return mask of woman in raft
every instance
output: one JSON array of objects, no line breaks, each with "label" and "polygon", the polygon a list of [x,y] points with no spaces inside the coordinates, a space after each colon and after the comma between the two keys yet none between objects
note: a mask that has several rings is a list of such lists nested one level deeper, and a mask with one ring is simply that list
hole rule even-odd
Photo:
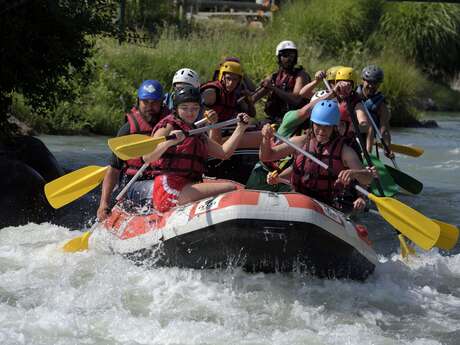
[{"label": "woman in raft", "polygon": [[[303,135],[290,138],[291,142],[309,152],[328,165],[330,169],[325,169],[284,143],[274,146],[270,143],[275,133],[271,125],[265,125],[262,131],[263,138],[260,148],[260,159],[264,161],[278,160],[290,154],[294,154],[294,164],[278,176],[269,177],[269,183],[277,183],[278,178],[289,177],[295,191],[307,195],[332,206],[341,208],[336,199],[344,194],[344,190],[354,182],[367,186],[371,183],[373,176],[372,170],[364,168],[356,152],[345,143],[345,138],[339,135],[337,128],[340,116],[337,101],[323,100],[315,105],[311,114],[311,128]],[[352,199],[354,212],[364,209],[366,204],[362,197],[357,197]]]},{"label": "woman in raft", "polygon": [[191,86],[186,86],[175,93],[173,101],[174,105],[173,114],[166,117],[157,124],[154,129],[154,137],[161,137],[175,134],[175,139],[169,139],[159,144],[154,151],[142,157],[144,161],[150,163],[155,170],[155,178],[153,196],[154,207],[161,212],[165,212],[174,206],[181,205],[201,199],[236,189],[236,184],[231,182],[217,183],[202,183],[202,175],[205,170],[205,166],[208,155],[221,159],[228,159],[235,151],[247,128],[250,117],[243,113],[238,114],[239,121],[235,130],[228,140],[221,145],[203,134],[199,135],[187,136],[187,132],[193,128],[201,108],[200,103],[201,99],[200,90]]}]

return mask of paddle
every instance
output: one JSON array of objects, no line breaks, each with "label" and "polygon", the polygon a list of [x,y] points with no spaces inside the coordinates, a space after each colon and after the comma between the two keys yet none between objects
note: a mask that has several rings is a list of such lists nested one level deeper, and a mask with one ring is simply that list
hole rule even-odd
[{"label": "paddle", "polygon": [[[373,165],[377,170],[382,187],[384,192],[384,196],[389,196],[389,197],[393,196],[399,192],[398,188],[389,172],[387,170],[383,163],[374,155],[370,154]],[[372,182],[371,187],[371,191],[374,195],[379,191],[375,183],[376,182]]]},{"label": "paddle", "polygon": [[[440,229],[440,236],[438,240],[434,246],[444,250],[450,250],[454,247],[458,240],[459,236],[459,229],[455,226],[451,224],[440,221],[435,219],[430,219],[434,222],[439,225]],[[401,245],[402,250],[403,248],[403,257],[405,257],[404,252],[404,248],[406,248],[405,250],[412,254],[414,249],[401,241],[401,235],[398,235]],[[368,212],[375,214],[379,214],[379,212],[369,208]]]},{"label": "paddle", "polygon": [[[389,223],[407,237],[423,249],[428,250],[432,248],[438,241],[440,236],[440,229],[439,225],[415,210],[395,199],[388,197],[378,197],[373,194],[368,192],[360,186],[356,185],[357,191],[364,195],[375,203],[381,216]],[[275,133],[276,137],[307,157],[325,169],[330,169],[327,165],[306,151],[294,144],[289,140]]]},{"label": "paddle", "polygon": [[[89,237],[90,237],[92,233],[99,223],[96,219],[96,223],[92,226],[90,230],[85,232],[82,236],[77,237],[69,241],[62,247],[65,252],[75,252],[87,250],[88,248]],[[121,191],[116,197],[116,201],[118,201],[125,195],[127,191],[130,187],[138,178],[148,166],[148,163],[144,163],[143,165],[131,179],[129,182]]]},{"label": "paddle", "polygon": [[46,184],[44,189],[46,197],[51,206],[56,209],[61,207],[77,199],[99,185],[104,178],[108,167],[92,166],[87,166],[60,177]]},{"label": "paddle", "polygon": [[[386,165],[386,167],[396,183],[401,187],[409,192],[413,194],[419,194],[423,188],[423,184],[419,181],[412,177],[400,171],[398,167],[394,158],[391,158],[393,164],[396,169],[390,167]],[[361,103],[365,111],[367,116],[371,123],[375,133],[381,144],[386,152],[390,152],[389,148],[383,139],[377,126],[372,116],[365,105]]]},{"label": "paddle", "polygon": [[423,187],[423,184],[419,181],[407,174],[390,166],[385,164],[385,167],[394,180],[394,182],[407,191],[413,194],[418,194],[422,191]]},{"label": "paddle", "polygon": [[[154,137],[137,134],[129,135],[108,139],[108,145],[118,158],[126,160],[147,154],[153,151],[158,144],[165,141],[176,138],[172,135],[159,137]],[[186,135],[192,135],[202,133],[215,128],[220,128],[237,123],[238,119],[236,118],[196,129],[190,130]]]},{"label": "paddle", "polygon": [[[399,144],[395,144],[391,143],[390,146],[391,150],[398,153],[413,157],[417,157],[421,156],[424,152],[422,148],[414,146],[407,146]],[[383,148],[383,147],[380,142],[379,144],[378,142],[378,146]]]}]

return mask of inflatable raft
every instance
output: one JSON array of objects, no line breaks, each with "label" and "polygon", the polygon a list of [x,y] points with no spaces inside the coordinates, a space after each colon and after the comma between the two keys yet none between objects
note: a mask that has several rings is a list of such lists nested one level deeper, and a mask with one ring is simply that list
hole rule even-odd
[{"label": "inflatable raft", "polygon": [[275,193],[241,189],[175,208],[163,214],[152,213],[142,214],[137,211],[126,211],[121,205],[115,206],[110,217],[96,229],[90,239],[90,248],[100,246],[139,262],[199,269],[214,268],[241,267],[248,272],[285,272],[296,271],[307,272],[320,277],[364,280],[372,273],[378,260],[368,238],[366,229],[351,222],[341,213],[332,208],[304,195],[296,193]]}]

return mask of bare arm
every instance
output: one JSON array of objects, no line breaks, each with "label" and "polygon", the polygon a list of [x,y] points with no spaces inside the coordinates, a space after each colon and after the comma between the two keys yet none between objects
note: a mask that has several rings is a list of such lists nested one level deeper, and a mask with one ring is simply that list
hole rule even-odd
[{"label": "bare arm", "polygon": [[342,152],[342,161],[345,166],[349,168],[348,170],[343,170],[339,175],[339,179],[343,181],[345,185],[349,184],[355,178],[360,184],[364,185],[368,185],[372,182],[373,176],[371,172],[367,169],[362,166],[361,162],[358,157],[357,153],[351,148],[347,145],[344,145]]},{"label": "bare arm", "polygon": [[243,121],[239,121],[237,126],[235,130],[229,138],[222,144],[215,141],[208,137],[208,144],[209,154],[214,157],[224,160],[229,158],[234,152],[238,146],[242,138],[247,127],[248,127],[249,117],[247,114],[239,114]]},{"label": "bare arm", "polygon": [[107,171],[103,181],[99,207],[97,211],[97,218],[101,221],[105,219],[109,215],[110,211],[110,203],[112,192],[115,186],[118,182],[120,174],[120,170],[112,167],[110,167]]},{"label": "bare arm", "polygon": [[287,92],[283,90],[273,86],[271,88],[274,93],[284,101],[294,106],[298,105],[303,101],[303,97],[300,94],[301,89],[304,87],[307,82],[307,76],[305,72],[301,71],[297,77],[294,88],[292,92]]},{"label": "bare arm", "polygon": [[[259,157],[261,161],[274,161],[285,157],[295,151],[293,148],[284,143],[274,146],[271,145],[271,140],[273,137],[274,129],[267,123],[262,130],[262,140],[259,151]],[[305,141],[306,136],[295,136],[289,140],[298,146],[302,146]]]},{"label": "bare arm", "polygon": [[370,125],[369,126],[369,121],[366,113],[364,109],[364,105],[360,102],[361,103],[357,103],[354,110],[355,110],[360,130],[361,133],[367,133]]},{"label": "bare arm", "polygon": [[324,71],[319,71],[315,73],[315,78],[310,82],[301,88],[299,92],[299,95],[304,98],[310,98],[313,96],[315,87],[322,81],[322,79],[326,77],[326,75]]},{"label": "bare arm", "polygon": [[185,135],[182,131],[178,130],[174,131],[173,132],[172,127],[169,123],[165,128],[159,128],[153,136],[155,138],[169,135],[170,134],[175,134],[177,139],[171,139],[158,144],[155,148],[151,153],[147,154],[142,157],[145,163],[149,163],[155,161],[159,159],[167,149],[179,143],[185,139]]}]

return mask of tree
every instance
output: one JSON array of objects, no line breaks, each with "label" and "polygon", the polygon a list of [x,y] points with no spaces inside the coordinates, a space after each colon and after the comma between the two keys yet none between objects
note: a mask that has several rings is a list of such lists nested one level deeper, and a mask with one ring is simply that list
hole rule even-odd
[{"label": "tree", "polygon": [[94,41],[92,37],[99,34],[114,34],[116,29],[116,22],[117,0],[13,0],[15,1],[0,1],[0,133],[3,137],[9,134],[9,130],[6,120],[11,101],[11,95],[13,91],[21,92],[36,111],[49,108],[56,104],[58,99],[72,98],[72,91],[61,82],[63,78],[69,77],[73,70],[83,68],[92,51]]}]

